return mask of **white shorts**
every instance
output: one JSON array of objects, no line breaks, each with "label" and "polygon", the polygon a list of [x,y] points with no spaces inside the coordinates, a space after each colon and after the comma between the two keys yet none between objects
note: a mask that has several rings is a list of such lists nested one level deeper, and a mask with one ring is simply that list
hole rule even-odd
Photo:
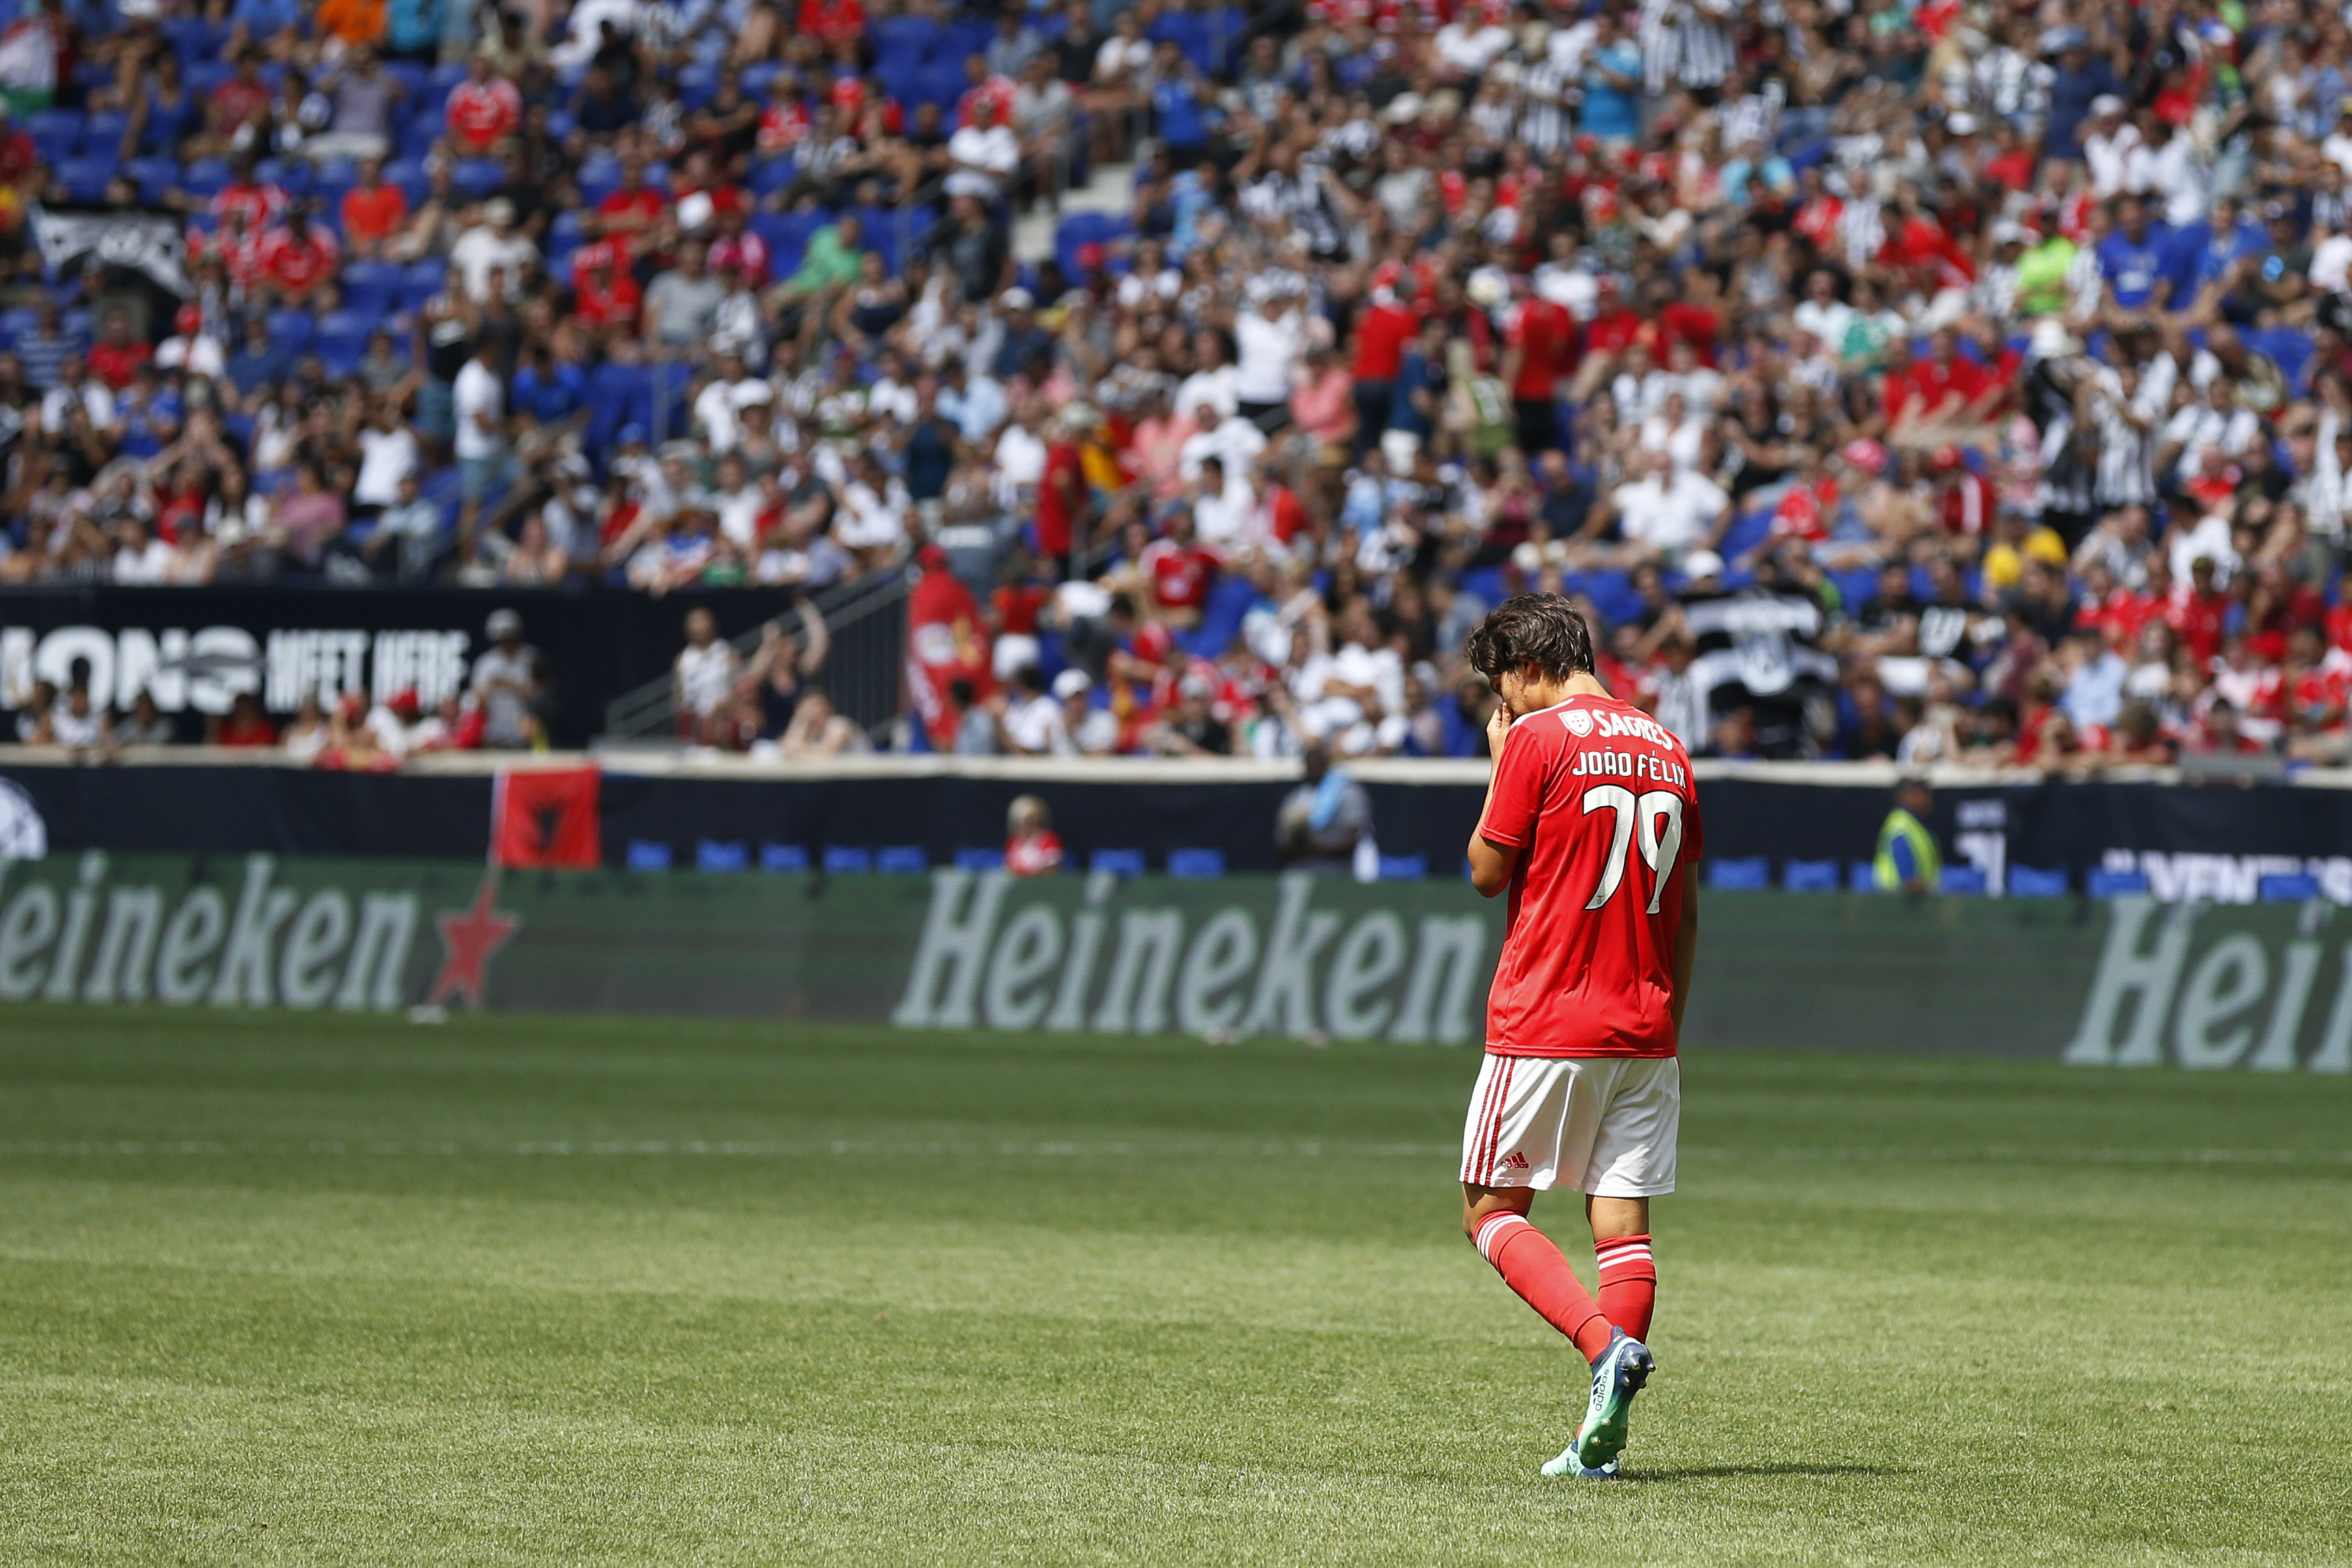
[{"label": "white shorts", "polygon": [[1679,1061],[1675,1058],[1555,1058],[1504,1056],[1486,1054],[1465,1120],[1462,1181],[1485,1187],[1549,1189],[1556,1185],[1597,1197],[1640,1197],[1671,1193],[1675,1187],[1680,1096]]}]

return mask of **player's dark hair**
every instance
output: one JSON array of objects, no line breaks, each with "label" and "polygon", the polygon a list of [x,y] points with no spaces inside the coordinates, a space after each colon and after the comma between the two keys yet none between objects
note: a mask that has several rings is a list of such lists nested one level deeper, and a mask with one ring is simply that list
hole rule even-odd
[{"label": "player's dark hair", "polygon": [[1594,653],[1591,630],[1583,615],[1568,598],[1553,593],[1528,593],[1512,598],[1490,612],[1468,638],[1465,650],[1469,664],[1492,684],[1505,672],[1518,671],[1531,664],[1555,681],[1594,671]]}]

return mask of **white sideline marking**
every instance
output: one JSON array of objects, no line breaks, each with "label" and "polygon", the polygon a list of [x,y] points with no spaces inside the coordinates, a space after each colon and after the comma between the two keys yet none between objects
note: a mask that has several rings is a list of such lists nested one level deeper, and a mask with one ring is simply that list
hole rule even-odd
[{"label": "white sideline marking", "polygon": [[[193,1140],[0,1141],[0,1157],[184,1156],[541,1157],[700,1157],[772,1159],[847,1157],[1162,1158],[1187,1156],[1292,1158],[1451,1158],[1460,1152],[1454,1144],[1200,1141],[1189,1142],[976,1142],[601,1140],[483,1143],[336,1140],[293,1142]],[[2015,1146],[1954,1147],[1715,1146],[1684,1149],[1685,1157],[1718,1160],[1771,1158],[1843,1161],[2201,1165],[2352,1165],[2352,1149],[2053,1149]]]}]

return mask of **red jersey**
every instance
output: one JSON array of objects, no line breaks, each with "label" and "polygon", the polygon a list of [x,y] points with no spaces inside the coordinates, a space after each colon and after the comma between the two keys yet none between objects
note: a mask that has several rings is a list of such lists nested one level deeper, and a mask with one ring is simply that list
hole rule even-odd
[{"label": "red jersey", "polygon": [[232,183],[217,193],[209,204],[209,210],[218,225],[226,228],[233,213],[241,214],[247,233],[257,235],[278,222],[291,204],[287,192],[275,183],[257,182],[248,183]]},{"label": "red jersey", "polygon": [[460,144],[461,152],[477,155],[486,152],[499,140],[519,129],[522,106],[517,88],[503,78],[493,77],[482,83],[462,82],[449,93],[446,114],[446,127]]},{"label": "red jersey", "polygon": [[274,230],[261,239],[257,255],[257,270],[292,298],[305,298],[319,284],[334,276],[340,255],[331,232],[322,227],[310,227],[299,241],[287,229]]},{"label": "red jersey", "polygon": [[1520,351],[1520,365],[1510,392],[1515,401],[1550,402],[1557,396],[1557,383],[1571,366],[1576,330],[1575,323],[1566,308],[1539,296],[1525,299],[1511,315],[1506,341]]},{"label": "red jersey", "polygon": [[1077,489],[1079,505],[1084,502],[1085,482],[1082,455],[1075,443],[1059,442],[1049,448],[1038,492],[1035,518],[1039,549],[1044,554],[1056,557],[1067,555],[1072,551],[1075,508],[1072,498],[1065,493],[1066,480]]},{"label": "red jersey", "polygon": [[1143,549],[1138,564],[1150,581],[1155,602],[1163,609],[1198,609],[1203,606],[1218,565],[1216,557],[1201,546],[1181,547],[1173,539],[1157,539]]},{"label": "red jersey", "polygon": [[1004,852],[1005,870],[1013,875],[1032,876],[1049,874],[1058,870],[1064,859],[1063,846],[1057,835],[1050,830],[1041,830],[1032,834],[1008,838]]},{"label": "red jersey", "polygon": [[1489,998],[1486,1050],[1500,1055],[1558,1057],[1669,1057],[1677,1048],[1671,1011],[1673,958],[1685,897],[1682,871],[1703,854],[1703,831],[1687,753],[1671,733],[1627,702],[1580,695],[1512,724],[1496,769],[1492,798],[1478,831],[1483,838],[1521,850],[1509,886],[1507,933]]},{"label": "red jersey", "polygon": [[1400,305],[1374,306],[1361,314],[1356,323],[1357,350],[1351,371],[1355,381],[1391,382],[1400,371],[1404,348],[1418,329],[1418,316]]}]

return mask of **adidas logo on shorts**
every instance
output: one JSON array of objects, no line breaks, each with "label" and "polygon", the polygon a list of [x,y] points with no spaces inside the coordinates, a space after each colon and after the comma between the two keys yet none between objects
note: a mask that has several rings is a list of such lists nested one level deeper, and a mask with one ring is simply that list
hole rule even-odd
[{"label": "adidas logo on shorts", "polygon": [[1498,1160],[1497,1166],[1502,1169],[1524,1171],[1529,1169],[1529,1163],[1524,1155],[1515,1151]]}]

